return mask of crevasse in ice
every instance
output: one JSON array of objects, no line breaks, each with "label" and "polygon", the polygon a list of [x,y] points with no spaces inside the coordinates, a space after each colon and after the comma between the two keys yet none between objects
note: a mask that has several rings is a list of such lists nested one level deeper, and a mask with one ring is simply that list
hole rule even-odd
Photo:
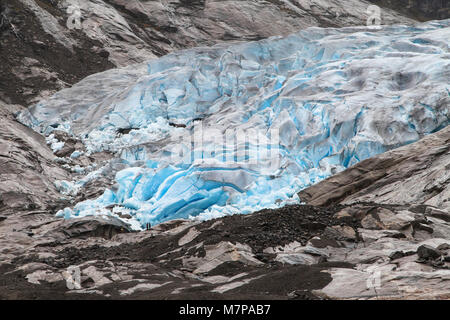
[{"label": "crevasse in ice", "polygon": [[[84,201],[57,213],[67,218],[95,214],[114,214],[120,210],[127,210],[135,227],[149,222],[153,224],[172,219],[194,217],[207,218],[236,213],[247,213],[264,208],[271,208],[299,200],[295,194],[302,189],[371,156],[414,141],[447,125],[449,120],[450,90],[450,19],[413,26],[387,26],[377,29],[358,27],[335,29],[310,28],[283,38],[277,37],[255,42],[191,49],[173,53],[145,63],[90,76],[71,88],[62,91],[32,107],[18,116],[19,120],[50,137],[55,127],[82,139],[88,154],[107,150],[115,154],[114,162],[122,164],[115,175],[116,185],[97,199]],[[97,175],[97,171],[76,182],[59,182],[62,191],[69,194]]]}]

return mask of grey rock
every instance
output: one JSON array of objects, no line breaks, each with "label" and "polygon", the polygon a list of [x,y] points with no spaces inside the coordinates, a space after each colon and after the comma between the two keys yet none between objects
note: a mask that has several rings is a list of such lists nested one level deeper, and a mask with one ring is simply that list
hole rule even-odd
[{"label": "grey rock", "polygon": [[67,157],[71,155],[75,150],[74,146],[67,145],[63,145],[65,146],[60,150],[59,150],[54,154],[58,157]]},{"label": "grey rock", "polygon": [[326,228],[323,234],[324,237],[337,240],[339,241],[346,240],[355,241],[356,239],[356,234],[352,227],[344,225],[345,226],[338,226],[326,227]]},{"label": "grey rock", "polygon": [[393,251],[389,256],[389,257],[391,260],[395,260],[408,256],[414,255],[417,252],[411,251]]},{"label": "grey rock", "polygon": [[403,257],[406,255],[401,251],[395,251],[389,255],[389,257],[391,260],[395,260]]},{"label": "grey rock", "polygon": [[439,250],[428,245],[421,245],[417,250],[418,257],[425,260],[434,260],[439,258],[442,254]]},{"label": "grey rock", "polygon": [[377,220],[373,215],[369,214],[361,220],[361,224],[363,227],[363,228],[371,230],[381,230],[382,228],[380,221]]},{"label": "grey rock", "polygon": [[449,250],[450,248],[450,244],[446,243],[444,243],[442,244],[437,247],[437,250],[442,251],[440,252],[447,250]]},{"label": "grey rock", "polygon": [[362,229],[358,229],[358,232],[363,241],[369,243],[378,240],[382,238],[392,238],[396,239],[401,238],[405,238],[404,234],[398,231],[392,230],[376,230]]}]

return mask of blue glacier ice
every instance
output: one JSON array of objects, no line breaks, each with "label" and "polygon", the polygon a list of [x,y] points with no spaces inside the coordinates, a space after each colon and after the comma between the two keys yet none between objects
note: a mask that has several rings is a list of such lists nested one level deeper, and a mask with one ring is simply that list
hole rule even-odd
[{"label": "blue glacier ice", "polygon": [[[104,151],[110,152],[124,165],[115,174],[116,185],[97,199],[87,200],[59,212],[58,216],[70,217],[101,214],[115,214],[119,209],[131,214],[133,226],[158,223],[172,219],[194,217],[204,219],[237,213],[248,213],[264,208],[271,208],[300,201],[295,194],[300,190],[369,157],[417,140],[448,125],[450,102],[450,19],[411,26],[384,26],[379,29],[356,27],[337,29],[310,28],[285,37],[275,37],[256,42],[228,44],[179,51],[148,62],[90,76],[76,85],[40,102],[18,116],[19,120],[50,138],[55,149],[61,146],[52,139],[52,131],[57,128],[81,139],[88,154]],[[82,186],[83,180],[60,183],[67,194]],[[120,129],[130,129],[128,134],[119,133]]]}]

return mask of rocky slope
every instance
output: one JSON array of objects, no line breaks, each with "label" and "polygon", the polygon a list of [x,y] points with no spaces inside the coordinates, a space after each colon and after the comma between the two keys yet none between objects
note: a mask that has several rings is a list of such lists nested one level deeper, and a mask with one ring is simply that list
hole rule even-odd
[{"label": "rocky slope", "polygon": [[450,128],[446,127],[439,132],[424,138],[417,143],[399,148],[371,158],[361,162],[349,169],[300,192],[299,196],[302,200],[311,205],[352,204],[360,202],[376,202],[382,204],[397,204],[404,205],[409,204],[439,207],[444,210],[450,210]]},{"label": "rocky slope", "polygon": [[[375,243],[384,241],[378,237],[384,234],[388,237],[396,235],[392,230],[400,230],[406,237],[410,245],[417,245],[420,240],[425,240],[434,247],[447,248],[448,241],[450,234],[449,224],[450,220],[449,210],[450,190],[449,168],[450,162],[450,128],[447,127],[439,132],[424,138],[418,142],[363,161],[349,169],[300,192],[298,196],[309,205],[324,206],[346,205],[350,208],[341,213],[342,219],[358,217],[360,208],[369,208],[375,204],[388,209],[367,211],[366,215],[361,221],[363,228],[373,229],[369,234],[375,235]],[[389,276],[393,282],[397,283],[401,276],[395,272],[400,269],[411,274],[406,279],[405,288],[412,289],[412,297],[423,296],[426,285],[421,283],[422,276],[426,278],[444,291],[447,296],[450,292],[450,285],[447,271],[427,268],[427,273],[423,273],[422,265],[413,264],[413,258],[405,258],[405,251],[399,241],[390,239],[388,246],[402,253],[391,252],[395,266],[388,263],[382,268],[393,268]],[[341,292],[347,288],[345,283],[350,275],[346,270],[334,270],[330,290],[340,288]],[[354,273],[354,281],[364,275],[361,273]],[[414,285],[413,277],[421,280]],[[442,282],[438,280],[442,275],[446,280]],[[409,262],[402,268],[402,262]],[[386,229],[391,230],[388,236]],[[402,209],[393,210],[393,207]],[[445,257],[446,262],[450,259]]]},{"label": "rocky slope", "polygon": [[[0,66],[0,98],[7,102],[27,105],[75,83],[88,75],[115,67],[128,65],[164,55],[175,50],[202,45],[211,45],[219,42],[255,40],[275,35],[285,35],[310,26],[335,27],[366,24],[369,2],[361,0],[341,1],[332,0],[320,1],[267,1],[259,0],[237,1],[188,1],[88,0],[84,1],[70,0],[1,0],[0,5],[0,53],[4,61]],[[411,23],[412,19],[387,8],[382,11],[382,24]]]},{"label": "rocky slope", "polygon": [[[25,192],[32,191],[31,200],[27,202],[14,193],[1,193],[9,197],[9,209],[3,205],[0,220],[0,299],[191,299],[232,299],[240,298],[275,299],[450,299],[450,215],[448,207],[448,178],[450,129],[446,128],[414,143],[364,161],[349,169],[301,192],[299,196],[310,205],[289,206],[276,210],[267,210],[249,215],[240,215],[202,222],[175,220],[142,232],[132,232],[126,224],[114,218],[92,217],[63,220],[55,218],[49,197],[55,193],[48,180],[36,182],[48,186],[50,193],[22,181]],[[17,179],[9,175],[25,169],[19,164],[28,162],[22,158],[33,154],[35,166],[40,166],[47,175],[65,175],[51,163],[51,153],[38,145],[41,138],[10,118],[7,125],[13,129],[3,135],[24,147],[11,148],[7,155],[15,154],[16,162],[6,161],[8,170],[2,171],[2,178]],[[43,211],[21,206],[27,204],[40,203]],[[2,189],[8,188],[8,183],[2,183]]]}]

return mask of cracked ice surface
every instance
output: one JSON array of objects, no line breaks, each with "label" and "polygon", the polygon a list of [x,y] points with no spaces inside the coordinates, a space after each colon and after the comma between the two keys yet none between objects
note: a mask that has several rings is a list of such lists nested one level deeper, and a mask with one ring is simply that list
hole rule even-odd
[{"label": "cracked ice surface", "polygon": [[[450,90],[450,19],[412,26],[387,26],[378,30],[362,27],[335,29],[310,28],[287,37],[180,51],[146,63],[96,74],[36,105],[18,116],[20,121],[49,136],[56,126],[82,139],[89,153],[108,150],[128,167],[116,173],[116,186],[97,199],[81,202],[60,212],[60,216],[70,217],[94,214],[115,214],[106,208],[114,204],[125,208],[135,223],[157,223],[176,218],[197,217],[208,218],[235,213],[246,213],[297,201],[296,193],[302,189],[371,156],[414,141],[447,125],[449,120]],[[222,142],[245,131],[248,137],[235,146]],[[278,132],[279,141],[274,146],[272,135]],[[118,129],[131,129],[128,134],[118,134]],[[193,137],[202,137],[200,145]]]}]

